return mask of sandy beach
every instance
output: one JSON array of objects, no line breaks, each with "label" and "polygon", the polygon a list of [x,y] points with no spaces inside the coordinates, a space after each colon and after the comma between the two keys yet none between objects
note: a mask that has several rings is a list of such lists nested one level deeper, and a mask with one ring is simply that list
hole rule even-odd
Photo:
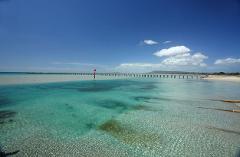
[{"label": "sandy beach", "polygon": [[209,75],[206,77],[202,79],[209,80],[214,80],[225,81],[240,82],[240,76],[238,75],[239,76],[235,76],[221,75]]},{"label": "sandy beach", "polygon": [[[93,76],[85,75],[71,75],[65,74],[67,75],[59,74],[27,74],[23,75],[4,75],[0,76],[0,85],[5,85],[24,84],[32,84],[41,83],[60,82],[72,81],[89,80],[93,80]],[[120,79],[124,77],[105,76],[98,76],[100,75],[96,76],[96,80],[100,80],[115,79]]]}]

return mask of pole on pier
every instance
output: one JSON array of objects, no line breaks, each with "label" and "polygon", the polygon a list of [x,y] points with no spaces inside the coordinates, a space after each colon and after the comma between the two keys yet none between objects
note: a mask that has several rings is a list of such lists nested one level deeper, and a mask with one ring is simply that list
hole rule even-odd
[{"label": "pole on pier", "polygon": [[96,69],[94,69],[93,72],[94,80],[96,77]]}]

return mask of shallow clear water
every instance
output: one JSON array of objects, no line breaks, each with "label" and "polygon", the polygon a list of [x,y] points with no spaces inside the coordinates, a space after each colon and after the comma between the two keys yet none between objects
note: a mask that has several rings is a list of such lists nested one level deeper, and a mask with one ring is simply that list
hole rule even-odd
[{"label": "shallow clear water", "polygon": [[234,104],[226,103],[216,100],[229,99],[239,99],[240,93],[240,83],[214,81],[165,79],[158,79],[138,80],[134,80],[115,80],[93,81],[81,81],[77,82],[24,85],[0,86],[0,143],[4,151],[8,152],[20,150],[17,156],[106,156],[221,156],[235,156],[240,149],[240,114],[221,110],[240,109]]}]

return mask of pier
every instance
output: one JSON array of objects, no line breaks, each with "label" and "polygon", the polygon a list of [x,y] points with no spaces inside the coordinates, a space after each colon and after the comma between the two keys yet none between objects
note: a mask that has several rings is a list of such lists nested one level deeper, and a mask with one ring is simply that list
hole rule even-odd
[{"label": "pier", "polygon": [[[171,79],[200,79],[206,77],[206,75],[196,74],[162,74],[146,73],[96,73],[96,77],[99,76],[105,76],[118,77],[135,78],[154,78]],[[67,73],[69,74],[76,75],[80,75],[84,76],[95,75],[92,73]]]}]

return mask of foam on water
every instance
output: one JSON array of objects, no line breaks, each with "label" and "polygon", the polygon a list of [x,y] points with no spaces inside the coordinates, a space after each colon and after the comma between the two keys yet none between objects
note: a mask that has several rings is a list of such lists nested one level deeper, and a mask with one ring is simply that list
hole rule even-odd
[{"label": "foam on water", "polygon": [[142,80],[116,80],[94,81],[85,81],[62,83],[56,83],[28,85],[0,86],[0,140],[3,151],[9,152],[19,150],[18,156],[113,156],[235,156],[239,149],[240,141],[240,114],[208,109],[205,108],[230,109],[240,108],[234,104],[231,104],[212,100],[233,99],[239,99],[240,91],[240,84],[236,83],[219,82],[198,80],[176,80],[160,79]]}]

